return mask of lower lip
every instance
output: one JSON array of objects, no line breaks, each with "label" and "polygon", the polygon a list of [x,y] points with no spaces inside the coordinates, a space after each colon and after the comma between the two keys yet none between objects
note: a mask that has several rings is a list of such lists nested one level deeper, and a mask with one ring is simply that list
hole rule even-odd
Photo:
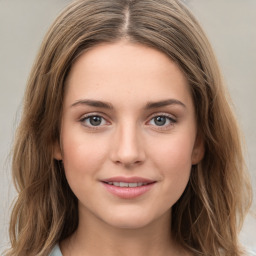
[{"label": "lower lip", "polygon": [[123,199],[132,199],[140,196],[144,194],[150,190],[153,187],[155,183],[153,183],[146,185],[135,187],[120,187],[112,185],[106,183],[102,183],[107,190],[107,191],[116,196]]}]

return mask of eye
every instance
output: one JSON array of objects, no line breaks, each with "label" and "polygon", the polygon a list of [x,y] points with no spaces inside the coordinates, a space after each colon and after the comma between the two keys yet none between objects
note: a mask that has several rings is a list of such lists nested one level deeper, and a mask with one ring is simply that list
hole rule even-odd
[{"label": "eye", "polygon": [[176,121],[176,120],[168,115],[156,115],[158,116],[154,116],[151,120],[150,118],[149,124],[155,126],[163,127],[167,127],[177,122]]},{"label": "eye", "polygon": [[88,127],[95,127],[102,126],[107,124],[107,122],[102,116],[96,115],[90,115],[92,116],[88,116],[84,117],[80,120],[83,124],[84,125]]}]

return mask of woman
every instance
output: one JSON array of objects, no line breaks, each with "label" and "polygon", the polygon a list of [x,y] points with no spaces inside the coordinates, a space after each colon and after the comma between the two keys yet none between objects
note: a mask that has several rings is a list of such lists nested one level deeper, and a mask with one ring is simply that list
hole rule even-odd
[{"label": "woman", "polygon": [[192,15],[178,0],[80,0],[70,4],[57,19],[46,36],[30,76],[25,97],[23,115],[16,137],[13,160],[13,174],[19,193],[12,215],[10,230],[12,247],[7,255],[143,255],[244,255],[238,241],[238,233],[251,202],[251,190],[244,164],[239,133],[213,52],[202,30]]}]

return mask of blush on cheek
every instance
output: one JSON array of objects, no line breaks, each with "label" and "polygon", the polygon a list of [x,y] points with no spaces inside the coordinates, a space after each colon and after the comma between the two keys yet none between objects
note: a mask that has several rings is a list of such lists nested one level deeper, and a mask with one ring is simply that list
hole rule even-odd
[{"label": "blush on cheek", "polygon": [[65,150],[64,152],[63,163],[66,170],[70,175],[74,174],[75,175],[79,175],[78,179],[83,177],[87,175],[92,175],[95,171],[99,169],[103,162],[105,158],[105,151],[104,146],[100,146],[99,143],[90,143],[90,140],[77,140],[71,138],[71,139],[64,141]]},{"label": "blush on cheek", "polygon": [[158,163],[158,168],[161,172],[161,174],[165,180],[171,182],[166,184],[166,191],[168,191],[166,194],[172,195],[173,200],[178,200],[180,196],[181,196],[187,185],[190,175],[192,163],[191,162],[191,145],[188,145],[188,143],[181,142],[174,145],[169,145],[169,147],[161,148],[158,153],[154,155],[155,159],[154,163]]},{"label": "blush on cheek", "polygon": [[176,144],[163,145],[163,146],[158,148],[153,152],[153,156],[152,157],[156,159],[161,165],[169,166],[170,168],[175,165],[181,165],[190,166],[192,165],[191,158],[192,151],[192,147],[191,145],[187,145],[187,143],[174,143]]}]

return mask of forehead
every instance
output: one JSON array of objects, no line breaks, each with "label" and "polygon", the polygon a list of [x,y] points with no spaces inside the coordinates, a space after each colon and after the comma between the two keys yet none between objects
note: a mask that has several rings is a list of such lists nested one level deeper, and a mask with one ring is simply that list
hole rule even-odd
[{"label": "forehead", "polygon": [[177,65],[167,56],[163,53],[155,49],[139,44],[135,44],[124,41],[114,43],[106,43],[98,45],[84,53],[79,57],[73,65],[67,79],[67,86],[65,98],[66,101],[73,101],[82,97],[91,98],[96,98],[100,100],[114,101],[117,98],[132,102],[139,102],[144,99],[150,101],[161,100],[164,98],[176,98],[182,101],[191,101],[191,97],[189,92],[187,80]]}]

